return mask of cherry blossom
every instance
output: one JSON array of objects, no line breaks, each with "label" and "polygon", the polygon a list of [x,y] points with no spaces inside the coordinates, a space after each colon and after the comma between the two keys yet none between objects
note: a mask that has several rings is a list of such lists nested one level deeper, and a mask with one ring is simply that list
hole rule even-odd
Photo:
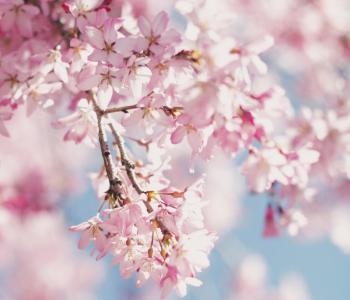
[{"label": "cherry blossom", "polygon": [[169,21],[168,15],[164,12],[160,12],[152,21],[151,23],[143,17],[140,17],[138,23],[141,32],[143,36],[147,39],[147,44],[148,42],[147,48],[153,53],[157,55],[161,54],[165,50],[169,50],[163,48],[170,47],[174,43],[180,42],[180,36],[175,30],[171,29],[166,31],[167,26]]},{"label": "cherry blossom", "polygon": [[[123,278],[135,275],[138,288],[150,280],[161,289],[162,297],[167,297],[173,290],[181,297],[186,296],[188,286],[201,286],[198,274],[210,265],[208,257],[218,237],[211,229],[226,233],[235,222],[226,221],[237,216],[226,213],[222,226],[211,225],[215,211],[229,210],[228,201],[241,192],[221,186],[235,167],[229,160],[234,159],[246,181],[249,191],[268,196],[262,233],[266,238],[283,234],[311,236],[323,231],[337,245],[348,252],[348,241],[344,234],[348,219],[342,194],[349,186],[350,146],[349,73],[349,18],[343,14],[349,6],[339,0],[333,6],[330,0],[282,3],[273,0],[270,7],[263,1],[242,1],[238,0],[164,1],[164,6],[174,7],[170,14],[151,1],[107,1],[97,0],[42,1],[0,0],[0,138],[6,140],[21,129],[12,126],[25,107],[29,123],[43,113],[47,113],[54,128],[63,129],[61,143],[70,141],[92,147],[102,163],[97,172],[90,175],[98,203],[92,217],[70,228],[80,234],[78,248],[92,248],[92,254],[98,259],[111,255]],[[8,176],[0,174],[0,194],[5,212],[24,222],[30,222],[30,215],[55,211],[57,198],[67,190],[71,177],[64,171],[65,161],[80,160],[55,140],[54,153],[60,159],[58,164],[42,164],[38,158],[55,161],[49,154],[34,150],[16,150],[18,157],[31,157],[24,171],[9,154],[4,154]],[[330,229],[318,224],[316,210],[320,216],[331,210]],[[257,297],[285,299],[283,293],[261,292],[259,277]],[[46,127],[41,129],[42,139],[33,137],[32,143],[46,149],[43,140],[48,141]],[[245,277],[238,284],[238,297],[245,298]],[[17,140],[18,148],[29,138],[23,133],[23,142]],[[225,163],[216,164],[217,157],[225,157]],[[82,145],[75,145],[78,152],[83,154]],[[335,199],[331,206],[324,198]],[[214,188],[224,189],[215,193]]]},{"label": "cherry blossom", "polygon": [[93,111],[92,105],[85,99],[81,99],[78,104],[79,111],[75,112],[69,116],[59,119],[54,122],[55,127],[68,127],[68,131],[65,133],[64,138],[65,141],[71,140],[77,143],[84,142],[90,145],[94,145],[97,141],[97,137],[96,122],[97,122],[96,117]]},{"label": "cherry blossom", "polygon": [[39,14],[40,12],[39,8],[33,5],[27,4],[21,0],[13,0],[9,1],[1,1],[0,6],[1,24],[1,28],[5,31],[10,31],[15,25],[21,35],[25,37],[31,37],[33,33],[32,24],[32,20],[35,16]]}]

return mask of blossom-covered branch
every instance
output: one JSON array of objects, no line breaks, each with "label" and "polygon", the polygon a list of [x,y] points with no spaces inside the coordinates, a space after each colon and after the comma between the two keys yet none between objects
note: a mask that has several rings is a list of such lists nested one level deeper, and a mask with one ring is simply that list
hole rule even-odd
[{"label": "blossom-covered branch", "polygon": [[[348,26],[332,21],[322,6],[311,3],[320,25],[306,30],[279,26],[268,18],[263,2],[227,1],[202,0],[174,1],[175,8],[186,21],[179,30],[172,28],[168,14],[163,11],[151,16],[122,1],[82,0],[56,1],[45,0],[37,1],[10,0],[0,2],[0,134],[7,137],[12,134],[6,127],[22,105],[30,117],[37,109],[53,113],[54,127],[66,130],[62,140],[99,148],[103,161],[101,172],[92,175],[94,188],[102,203],[95,216],[71,229],[81,233],[79,247],[84,248],[92,241],[98,259],[110,253],[125,278],[137,272],[137,286],[150,279],[158,283],[165,297],[174,288],[181,297],[187,293],[187,285],[200,285],[198,273],[209,265],[208,256],[217,237],[207,229],[202,210],[206,204],[202,198],[206,163],[220,152],[231,158],[240,157],[242,171],[251,192],[268,193],[271,200],[267,203],[263,233],[266,237],[277,236],[284,227],[291,234],[298,234],[307,222],[306,214],[312,215],[314,200],[324,192],[336,194],[349,185],[349,123],[348,86],[343,66],[349,57],[349,47],[344,39],[349,33]],[[300,56],[295,61],[305,82],[312,82],[303,92],[329,100],[324,107],[296,109],[262,58],[272,54],[270,59],[275,68],[284,67],[296,49]],[[182,152],[187,156],[186,173],[195,173],[192,178],[181,175],[173,154]],[[246,13],[256,9],[269,30],[263,31],[254,17],[246,27]],[[286,5],[286,10],[277,10],[281,25],[289,15],[298,16],[298,7]],[[318,56],[313,49],[322,47],[327,40],[334,52]],[[286,46],[282,54],[271,48],[275,42]],[[327,30],[327,39],[320,38],[330,23],[333,30]],[[124,143],[123,137],[136,142],[137,146]],[[317,80],[313,80],[313,68],[319,68]],[[307,25],[309,11],[301,11]],[[329,84],[322,86],[324,77]],[[323,62],[331,61],[333,68]]]}]

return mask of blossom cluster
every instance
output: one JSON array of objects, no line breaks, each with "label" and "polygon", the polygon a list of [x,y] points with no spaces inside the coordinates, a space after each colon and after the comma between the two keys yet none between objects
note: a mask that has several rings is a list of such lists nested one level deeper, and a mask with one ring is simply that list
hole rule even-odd
[{"label": "blossom cluster", "polygon": [[212,248],[216,237],[205,229],[201,212],[201,182],[198,183],[182,192],[165,189],[157,193],[150,191],[146,193],[147,197],[140,197],[131,193],[125,196],[124,203],[116,208],[112,203],[111,208],[103,210],[96,216],[76,226],[71,227],[72,231],[80,231],[79,248],[85,248],[91,240],[94,245],[93,253],[97,253],[97,260],[110,252],[114,257],[113,263],[119,264],[121,275],[126,278],[137,272],[137,286],[142,286],[149,278],[160,284],[162,291],[162,297],[166,297],[174,287],[179,296],[186,295],[188,285],[199,286],[202,282],[196,278],[196,273],[207,267],[209,263],[207,256]]},{"label": "blossom cluster", "polygon": [[[273,205],[266,209],[271,216],[268,227],[277,234],[280,229],[286,228],[288,233],[293,235],[302,234],[316,236],[329,233],[333,241],[333,231],[339,231],[340,227],[331,225],[325,226],[315,220],[324,214],[332,215],[331,211],[347,210],[348,202],[343,198],[349,185],[348,167],[349,147],[349,60],[349,28],[350,20],[347,11],[349,11],[349,2],[341,0],[333,1],[326,0],[320,1],[272,1],[268,3],[261,1],[248,2],[239,1],[227,1],[227,5],[238,12],[232,20],[233,26],[241,28],[244,23],[244,36],[252,36],[268,33],[273,35],[277,44],[267,55],[275,72],[282,72],[288,76],[290,89],[294,94],[294,100],[300,107],[288,124],[285,133],[294,149],[307,144],[319,153],[319,159],[311,167],[305,175],[312,179],[302,184],[285,185],[280,189],[276,185],[268,191],[273,195]],[[340,217],[341,223],[346,224],[350,218],[346,213]]]}]

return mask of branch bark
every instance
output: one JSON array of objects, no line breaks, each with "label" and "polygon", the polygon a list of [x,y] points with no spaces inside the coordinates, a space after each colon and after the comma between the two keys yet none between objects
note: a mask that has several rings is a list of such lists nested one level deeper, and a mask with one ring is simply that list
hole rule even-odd
[{"label": "branch bark", "polygon": [[115,107],[107,108],[107,109],[102,111],[103,114],[107,114],[117,112],[122,112],[126,113],[130,110],[133,110],[139,108],[137,104],[133,104],[135,105],[131,105],[120,107]]},{"label": "branch bark", "polygon": [[98,131],[99,142],[101,153],[104,163],[105,168],[109,182],[110,186],[108,192],[107,190],[107,195],[112,196],[114,200],[116,200],[115,204],[121,205],[122,195],[122,183],[116,174],[114,166],[105,131],[103,127],[102,121],[103,113],[101,109],[98,105],[93,94],[92,96],[92,100],[95,112],[97,117]]},{"label": "branch bark", "polygon": [[108,123],[115,141],[115,145],[116,145],[119,151],[122,165],[124,166],[128,177],[132,185],[138,194],[142,194],[147,192],[142,190],[137,181],[135,177],[134,170],[135,166],[134,164],[128,157],[125,150],[124,141],[113,125],[114,124]]},{"label": "branch bark", "polygon": [[[93,94],[92,96],[92,100],[96,114],[98,123],[99,139],[100,148],[107,174],[110,184],[110,189],[106,192],[116,198],[118,205],[122,207],[123,203],[119,201],[122,200],[122,183],[119,179],[115,173],[114,165],[107,141],[104,129],[102,123],[102,118],[106,111],[111,111],[112,109],[108,109],[103,111],[98,105]],[[131,162],[127,155],[125,150],[124,141],[118,132],[115,128],[112,123],[108,123],[110,128],[116,145],[120,154],[121,162],[125,169],[128,177],[133,187],[138,194],[147,194],[148,192],[142,190],[137,181],[135,177],[134,170],[135,166],[133,162]],[[170,232],[161,220],[157,216],[155,219],[165,238],[170,234]],[[151,213],[153,209],[149,202],[145,200],[143,202],[148,212]],[[124,111],[120,108],[118,110],[113,108],[113,111]],[[127,106],[130,107],[137,108],[136,104],[135,106]]]}]

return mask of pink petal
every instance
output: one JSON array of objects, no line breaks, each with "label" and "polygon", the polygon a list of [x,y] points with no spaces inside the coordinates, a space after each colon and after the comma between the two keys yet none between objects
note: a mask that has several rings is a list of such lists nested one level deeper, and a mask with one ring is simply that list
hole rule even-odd
[{"label": "pink petal", "polygon": [[184,126],[180,126],[172,133],[171,137],[171,141],[173,144],[177,144],[181,142],[186,134],[186,128]]},{"label": "pink petal", "polygon": [[135,223],[142,215],[142,211],[139,205],[135,204],[134,205],[130,205],[129,211],[130,213],[130,221],[131,223]]},{"label": "pink petal", "polygon": [[110,233],[117,234],[115,233],[120,233],[120,229],[116,226],[112,224],[106,223],[101,223],[99,226],[104,230]]},{"label": "pink petal", "polygon": [[90,235],[90,231],[88,230],[86,230],[82,232],[78,243],[78,247],[79,249],[83,249],[86,248],[90,241],[91,236]]},{"label": "pink petal", "polygon": [[178,43],[181,42],[181,36],[175,29],[171,29],[167,31],[158,39],[158,43],[162,45],[166,45],[174,43]]},{"label": "pink petal", "polygon": [[133,40],[136,40],[134,41],[135,45],[134,46],[134,50],[137,52],[141,52],[147,49],[147,48],[149,44],[148,40],[144,38],[140,37]]},{"label": "pink petal", "polygon": [[88,59],[91,61],[97,62],[102,61],[106,61],[107,57],[107,52],[103,50],[98,49],[94,49],[94,51],[89,55]]},{"label": "pink petal", "polygon": [[86,127],[80,126],[76,126],[76,127],[69,130],[68,130],[64,136],[63,140],[66,141],[73,141],[77,144],[81,143],[87,135],[88,131],[88,128]]},{"label": "pink petal", "polygon": [[99,49],[103,49],[104,48],[105,42],[101,31],[96,28],[91,26],[87,26],[85,30],[85,32],[87,36],[90,43],[95,47]]},{"label": "pink petal", "polygon": [[128,57],[132,55],[132,52],[134,49],[135,42],[134,39],[127,37],[123,38],[121,38],[116,41],[116,47],[117,51],[125,57]]},{"label": "pink petal", "polygon": [[113,66],[118,67],[122,67],[124,60],[123,62],[123,57],[119,54],[115,53],[111,52],[113,53],[109,53],[107,57],[108,62],[112,64]]},{"label": "pink petal", "polygon": [[138,20],[138,26],[143,36],[148,37],[152,36],[151,35],[151,26],[148,20],[141,16]]},{"label": "pink petal", "polygon": [[174,285],[174,283],[168,278],[162,282],[161,295],[161,299],[165,299],[171,292]]},{"label": "pink petal", "polygon": [[156,16],[152,23],[152,35],[156,37],[161,35],[165,30],[168,24],[169,18],[167,14],[163,11]]},{"label": "pink petal", "polygon": [[143,115],[143,111],[140,109],[138,109],[133,112],[127,117],[123,119],[123,122],[122,122],[124,126],[133,126],[138,124],[142,119]]},{"label": "pink petal", "polygon": [[78,85],[76,86],[81,90],[86,91],[91,89],[99,84],[101,79],[100,75],[96,74],[94,75],[92,75],[80,81]]},{"label": "pink petal", "polygon": [[100,233],[97,234],[95,241],[95,245],[98,251],[102,252],[104,249],[106,245],[107,241],[107,239],[104,234],[100,232]]},{"label": "pink petal", "polygon": [[120,20],[112,19],[108,19],[105,24],[104,29],[104,37],[105,41],[109,44],[111,44],[117,40],[117,31],[120,27]]},{"label": "pink petal", "polygon": [[198,131],[194,131],[192,130],[188,133],[187,138],[189,143],[191,147],[194,152],[197,152],[202,148],[203,144],[203,140],[201,136]]}]

